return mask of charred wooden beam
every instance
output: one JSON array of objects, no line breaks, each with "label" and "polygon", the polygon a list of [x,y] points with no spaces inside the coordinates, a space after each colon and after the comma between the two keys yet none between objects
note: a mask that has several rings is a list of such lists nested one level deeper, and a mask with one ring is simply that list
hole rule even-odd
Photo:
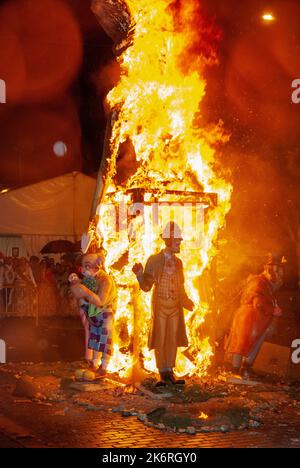
[{"label": "charred wooden beam", "polygon": [[111,137],[113,125],[116,118],[117,112],[113,112],[108,116],[105,135],[102,155],[101,162],[99,168],[95,192],[90,215],[90,219],[92,219],[96,216],[98,206],[102,201],[106,191],[107,185],[109,182],[107,178],[108,173],[112,171],[111,164],[112,164],[111,157]]},{"label": "charred wooden beam", "polygon": [[[91,8],[101,26],[109,37],[114,41],[114,53],[118,56],[131,45],[133,39],[134,29],[134,23],[125,0],[92,0],[91,4]],[[115,162],[111,155],[111,136],[114,123],[117,118],[118,111],[114,110],[109,115],[107,119],[105,138],[104,143],[102,157],[99,169],[94,197],[91,209],[88,231],[82,236],[82,248],[83,252],[98,250],[101,246],[102,242],[101,236],[97,229],[98,222],[97,209],[105,195],[107,187],[110,181],[114,171]]]},{"label": "charred wooden beam", "polygon": [[135,25],[127,4],[124,0],[92,0],[91,8],[101,26],[106,33],[114,42],[114,51],[115,55],[119,55],[131,44],[134,32]]},{"label": "charred wooden beam", "polygon": [[[200,203],[215,207],[218,205],[218,196],[216,193],[196,192],[197,191],[172,190],[166,189],[162,190],[154,189],[143,187],[136,187],[125,191],[125,194],[131,194],[133,203],[142,203],[146,205],[154,203],[164,203],[168,202],[185,203],[191,202],[192,203]],[[170,196],[172,195],[176,196],[176,199],[172,200],[167,200],[163,198],[166,196]],[[112,198],[117,194],[114,192],[110,192],[112,193],[107,194],[107,197]],[[151,194],[152,196],[145,201],[145,194]]]}]

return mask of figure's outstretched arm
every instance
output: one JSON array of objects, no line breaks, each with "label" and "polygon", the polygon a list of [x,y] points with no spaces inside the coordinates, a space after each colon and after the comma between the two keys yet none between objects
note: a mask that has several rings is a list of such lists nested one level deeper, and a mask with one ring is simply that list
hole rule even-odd
[{"label": "figure's outstretched arm", "polygon": [[257,294],[253,298],[252,302],[254,309],[258,311],[260,314],[268,316],[281,316],[281,310],[278,305],[274,306],[274,305],[273,301],[269,297]]},{"label": "figure's outstretched arm", "polygon": [[151,290],[155,281],[154,265],[152,256],[148,260],[144,270],[141,264],[138,264],[134,265],[133,270],[136,276],[139,283],[141,289],[145,292],[147,292]]}]

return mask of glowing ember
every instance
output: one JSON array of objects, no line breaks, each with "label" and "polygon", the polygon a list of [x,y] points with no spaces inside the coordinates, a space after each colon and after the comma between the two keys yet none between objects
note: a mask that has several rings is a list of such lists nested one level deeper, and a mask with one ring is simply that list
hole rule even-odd
[{"label": "glowing ember", "polygon": [[[216,171],[216,143],[227,141],[227,137],[220,124],[208,130],[201,123],[200,104],[205,94],[206,83],[203,77],[203,69],[209,60],[200,54],[187,60],[192,46],[200,33],[193,20],[199,8],[198,1],[186,0],[182,3],[169,0],[126,0],[135,23],[135,35],[133,43],[119,58],[122,70],[120,82],[108,95],[107,100],[111,109],[117,116],[114,122],[111,141],[112,169],[109,174],[109,187],[105,202],[99,208],[100,219],[99,226],[104,238],[104,246],[108,252],[107,265],[114,275],[119,286],[119,293],[116,324],[115,351],[109,370],[119,372],[122,377],[128,375],[134,365],[156,372],[154,354],[147,349],[147,340],[150,318],[150,296],[140,291],[131,268],[137,262],[145,263],[148,257],[164,246],[161,236],[163,226],[172,216],[183,230],[184,238],[181,257],[185,266],[186,286],[189,295],[196,305],[195,310],[186,314],[186,320],[190,345],[189,349],[178,355],[176,371],[178,375],[203,375],[208,367],[213,351],[209,338],[201,336],[201,328],[211,307],[201,299],[198,285],[201,275],[217,252],[214,242],[230,208],[231,186]],[[112,179],[116,171],[120,145],[129,141],[133,144],[138,168],[121,187]],[[139,201],[143,202],[137,217],[132,217],[129,229],[123,222],[127,217],[126,210],[132,205],[133,197],[131,190],[137,188],[143,190]],[[196,193],[215,193],[219,199],[217,204],[198,202]],[[153,201],[180,202],[171,208],[168,204],[163,207],[153,204]],[[125,210],[122,221],[118,221],[116,230],[115,205],[120,215]],[[191,200],[188,207],[182,201]]]},{"label": "glowing ember", "polygon": [[206,420],[210,417],[208,415],[203,412],[201,412],[198,418],[201,419]]}]

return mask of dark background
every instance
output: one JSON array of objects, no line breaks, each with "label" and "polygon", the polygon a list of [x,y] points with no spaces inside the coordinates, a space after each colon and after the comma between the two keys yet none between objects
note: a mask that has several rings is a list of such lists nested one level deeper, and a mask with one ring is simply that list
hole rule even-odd
[{"label": "dark background", "polygon": [[[222,251],[228,267],[238,272],[241,265],[251,257],[259,257],[270,251],[282,252],[288,257],[290,281],[296,286],[299,212],[300,155],[299,150],[300,106],[291,103],[292,81],[300,76],[300,2],[285,0],[272,1],[246,0],[202,0],[204,14],[220,28],[222,36],[219,46],[219,65],[209,68],[206,73],[207,93],[202,108],[207,124],[223,120],[231,138],[229,143],[219,150],[219,160],[223,167],[229,170],[234,188],[231,211],[224,236],[227,242]],[[2,0],[0,14],[0,78],[7,82],[7,104],[0,105],[0,184],[2,188],[20,186],[75,170],[81,170],[88,174],[95,174],[100,162],[105,126],[104,98],[107,92],[118,80],[119,69],[113,57],[111,41],[102,30],[91,11],[89,0]],[[65,157],[54,156],[53,144],[61,140],[68,146]],[[276,20],[273,24],[263,23],[261,16],[268,9],[274,13]]]}]

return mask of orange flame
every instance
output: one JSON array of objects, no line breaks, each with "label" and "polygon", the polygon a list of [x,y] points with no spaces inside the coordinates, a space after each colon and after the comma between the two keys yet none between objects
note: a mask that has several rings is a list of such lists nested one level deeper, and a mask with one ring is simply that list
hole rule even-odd
[{"label": "orange flame", "polygon": [[[203,375],[209,366],[213,350],[209,338],[199,337],[199,330],[210,310],[210,306],[201,299],[197,282],[217,251],[215,243],[219,229],[224,225],[226,215],[230,209],[231,187],[215,170],[216,154],[215,143],[227,140],[221,124],[210,130],[204,128],[199,117],[199,106],[205,94],[206,83],[203,77],[204,59],[200,56],[184,70],[182,59],[197,36],[197,31],[191,27],[191,19],[196,10],[197,1],[185,0],[181,13],[181,26],[176,25],[174,13],[170,7],[172,0],[126,0],[135,23],[135,35],[133,43],[120,58],[122,73],[120,81],[107,97],[110,108],[117,111],[118,117],[114,124],[111,139],[112,161],[117,161],[120,145],[124,142],[130,140],[134,148],[139,167],[123,187],[116,187],[111,176],[108,192],[115,195],[107,198],[110,202],[130,204],[130,197],[125,191],[135,186],[158,190],[162,198],[167,190],[198,192],[212,192],[218,195],[218,204],[205,211],[205,225],[201,243],[196,249],[187,248],[184,242],[181,256],[185,267],[187,292],[196,305],[195,311],[186,314],[186,321],[192,353],[178,353],[176,371],[178,375]],[[99,228],[103,234],[105,247],[108,253],[107,265],[115,275],[119,288],[114,355],[108,369],[126,376],[135,364],[142,362],[143,367],[150,371],[155,371],[154,353],[147,349],[147,337],[150,319],[150,295],[138,290],[136,279],[131,270],[134,263],[139,262],[144,264],[148,257],[162,247],[161,227],[168,218],[168,210],[162,210],[158,225],[154,225],[151,216],[151,207],[145,206],[143,223],[135,222],[136,235],[130,238],[127,229],[115,230],[115,221],[110,204],[103,204],[100,208]],[[182,207],[178,206],[172,209],[174,218],[182,226],[183,222]],[[184,230],[192,239],[195,234],[191,216],[190,222],[185,221]],[[133,354],[134,341],[139,351]],[[118,269],[114,268],[117,262],[121,263]],[[118,170],[116,165],[112,172]]]}]

